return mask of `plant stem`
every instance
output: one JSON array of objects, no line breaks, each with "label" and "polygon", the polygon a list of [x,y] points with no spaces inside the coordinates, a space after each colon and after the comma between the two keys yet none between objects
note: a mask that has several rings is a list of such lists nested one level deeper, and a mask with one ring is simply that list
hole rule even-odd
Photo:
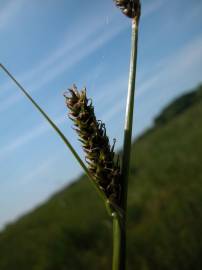
[{"label": "plant stem", "polygon": [[123,151],[122,162],[122,176],[123,190],[122,205],[125,212],[126,214],[127,204],[127,199],[128,183],[130,164],[131,145],[132,143],[132,128],[133,122],[134,100],[135,90],[136,72],[137,54],[138,32],[138,19],[132,21],[132,42],[131,53],[130,72],[129,74],[128,93],[125,118],[124,139]]},{"label": "plant stem", "polygon": [[91,181],[93,185],[96,189],[101,197],[105,203],[107,210],[111,216],[111,213],[109,207],[107,209],[107,207],[106,203],[107,199],[105,195],[97,186],[92,178],[91,174],[90,174],[88,169],[73,147],[66,137],[65,136],[57,126],[50,118],[42,109],[36,102],[28,93],[25,89],[14,77],[3,64],[0,63],[0,66],[3,70],[12,80],[18,87],[23,93],[31,102],[35,107],[43,116],[52,127],[62,140],[71,152],[78,162]]},{"label": "plant stem", "polygon": [[124,270],[125,268],[125,245],[126,241],[125,237],[126,237],[125,231],[125,227],[123,223],[124,222],[124,218],[122,221],[117,215],[114,215],[113,218],[113,253],[112,266],[112,270]]},{"label": "plant stem", "polygon": [[137,55],[138,33],[138,24],[139,18],[134,18],[132,21],[132,37],[131,54],[130,67],[128,87],[128,93],[126,109],[125,121],[124,136],[124,140],[122,162],[122,169],[121,173],[122,177],[122,193],[121,204],[123,211],[123,217],[121,218],[114,217],[113,222],[113,265],[112,270],[126,270],[126,225],[127,203],[128,183],[130,164],[130,159],[132,139],[132,129],[133,119],[134,101],[135,89],[136,71]]}]

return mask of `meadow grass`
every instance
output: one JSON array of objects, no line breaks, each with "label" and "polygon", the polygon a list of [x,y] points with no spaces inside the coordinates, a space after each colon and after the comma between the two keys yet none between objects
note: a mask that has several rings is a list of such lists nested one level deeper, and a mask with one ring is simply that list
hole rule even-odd
[{"label": "meadow grass", "polygon": [[[180,270],[201,270],[202,266],[201,252],[202,248],[202,213],[201,209],[202,191],[202,173],[201,169],[202,155],[202,127],[201,123],[202,113],[202,85],[190,95],[195,97],[186,109],[181,110],[183,101],[187,99],[185,95],[167,107],[159,117],[166,118],[166,121],[157,124],[138,138],[132,148],[128,201],[128,220],[127,233],[128,239],[127,246],[128,250],[127,269],[152,270]],[[104,208],[101,200],[97,200],[97,195],[85,175],[70,186],[54,195],[49,201],[23,217],[15,223],[9,225],[0,235],[0,270],[7,270],[19,269],[42,270],[69,269],[73,270],[84,269],[96,270],[110,269],[111,265],[112,247],[111,235],[112,225]],[[169,118],[166,114],[169,109]]]}]

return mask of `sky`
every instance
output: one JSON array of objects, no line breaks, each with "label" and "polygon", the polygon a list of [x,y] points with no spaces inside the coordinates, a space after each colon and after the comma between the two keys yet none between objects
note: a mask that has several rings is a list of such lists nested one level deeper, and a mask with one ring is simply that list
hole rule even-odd
[{"label": "sky", "polygon": [[[48,0],[44,1],[36,0],[0,0],[0,62],[5,65],[16,78],[28,91],[40,105],[57,124],[83,158],[81,147],[73,130],[71,121],[68,119],[63,94],[74,83],[81,89],[86,86],[88,97],[92,98],[97,118],[106,123],[107,132],[112,143],[116,137],[116,150],[120,149],[122,145],[129,65],[131,24],[129,19],[124,16],[114,5],[113,0]],[[58,136],[29,102],[19,91],[10,79],[0,69],[0,224],[0,228],[13,221],[34,207],[42,203],[55,192],[61,189],[82,173],[80,166]],[[201,74],[202,66],[202,0],[171,0],[142,0],[142,14],[140,22],[134,121],[133,137],[136,137],[153,124],[154,117],[159,114],[165,105],[178,96],[202,82]]]}]

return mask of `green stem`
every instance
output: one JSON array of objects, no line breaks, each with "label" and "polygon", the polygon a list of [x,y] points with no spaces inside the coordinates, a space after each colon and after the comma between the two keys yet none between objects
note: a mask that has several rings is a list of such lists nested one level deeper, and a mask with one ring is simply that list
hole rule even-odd
[{"label": "green stem", "polygon": [[114,215],[113,220],[113,253],[112,266],[112,270],[121,270],[125,269],[125,245],[126,241],[125,224],[123,224],[124,220],[123,218],[122,220],[116,215]]},{"label": "green stem", "polygon": [[130,159],[132,139],[132,132],[133,116],[134,104],[135,86],[136,72],[137,54],[138,32],[138,24],[139,18],[132,19],[132,37],[131,54],[130,67],[128,89],[128,93],[126,109],[125,121],[124,136],[124,140],[122,162],[122,168],[121,172],[122,178],[122,191],[121,206],[123,210],[123,217],[118,219],[115,215],[113,222],[113,229],[114,227],[113,234],[113,265],[112,270],[126,270],[126,225],[127,203],[128,181],[129,175],[130,163]]},{"label": "green stem", "polygon": [[132,21],[132,42],[131,53],[130,72],[129,74],[128,93],[125,118],[124,139],[123,151],[122,162],[122,172],[123,190],[122,205],[126,213],[127,205],[127,199],[128,183],[130,164],[130,159],[132,140],[132,130],[133,120],[134,102],[135,88],[136,74],[137,54],[138,32],[138,19]]},{"label": "green stem", "polygon": [[[93,185],[96,189],[106,204],[107,199],[104,193],[99,189],[95,183],[95,182],[90,174],[88,169],[73,147],[66,137],[65,136],[52,120],[50,118],[42,109],[34,100],[28,93],[25,89],[14,77],[3,64],[0,63],[0,66],[3,70],[12,80],[18,87],[23,93],[31,102],[35,107],[43,116],[48,122],[59,136],[76,159],[80,165],[91,181]],[[107,210],[111,216],[111,214],[110,210],[108,207]]]}]

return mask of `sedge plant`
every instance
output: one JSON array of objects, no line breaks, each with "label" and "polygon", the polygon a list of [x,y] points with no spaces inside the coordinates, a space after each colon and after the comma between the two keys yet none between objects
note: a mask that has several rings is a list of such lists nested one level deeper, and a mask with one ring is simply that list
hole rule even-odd
[{"label": "sedge plant", "polygon": [[132,27],[132,36],[131,53],[128,88],[128,93],[126,107],[124,134],[123,152],[120,166],[120,156],[116,156],[114,151],[115,139],[111,147],[106,131],[105,124],[101,121],[96,119],[92,100],[87,97],[86,89],[79,91],[75,85],[64,94],[65,99],[69,112],[69,117],[73,122],[77,133],[85,154],[85,163],[79,156],[69,141],[66,137],[52,120],[29,94],[27,90],[21,85],[4,65],[0,63],[0,68],[4,71],[33,105],[37,109],[63,141],[72,154],[76,159],[90,180],[105,204],[107,210],[113,222],[113,247],[112,270],[126,270],[126,225],[127,203],[127,198],[128,182],[130,166],[130,157],[132,132],[135,86],[137,54],[138,27],[141,9],[140,0],[114,0],[117,7],[120,8],[123,14],[131,19]]}]

